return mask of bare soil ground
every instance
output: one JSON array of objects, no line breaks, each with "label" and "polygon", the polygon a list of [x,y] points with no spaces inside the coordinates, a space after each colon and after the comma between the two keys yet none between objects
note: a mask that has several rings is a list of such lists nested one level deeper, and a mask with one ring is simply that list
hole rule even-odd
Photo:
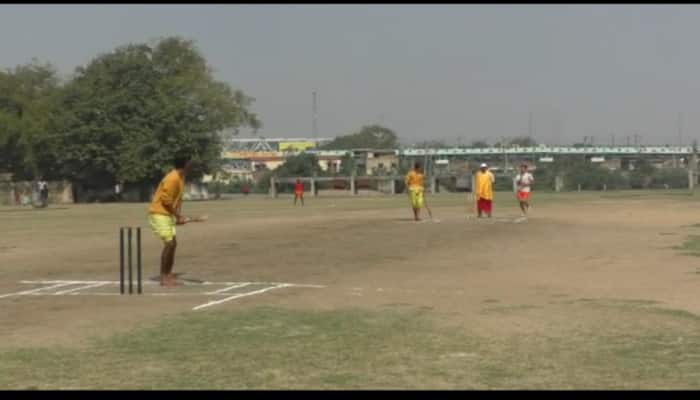
[{"label": "bare soil ground", "polygon": [[[696,339],[700,308],[698,260],[674,250],[690,235],[700,232],[700,202],[690,196],[650,194],[535,194],[533,213],[527,222],[513,223],[519,214],[508,193],[499,195],[493,220],[479,220],[472,217],[462,195],[440,195],[429,198],[435,221],[413,223],[404,197],[348,198],[308,198],[306,208],[292,208],[291,199],[239,198],[227,201],[186,203],[186,213],[210,215],[209,222],[178,227],[178,249],[175,270],[204,281],[311,284],[324,287],[283,287],[222,302],[197,311],[192,308],[231,295],[271,286],[248,286],[219,295],[203,294],[227,287],[190,285],[168,290],[147,283],[144,296],[116,296],[117,285],[106,285],[53,296],[62,289],[23,295],[17,293],[42,287],[21,281],[115,281],[118,277],[118,226],[143,226],[144,277],[157,275],[160,245],[145,221],[145,204],[80,205],[28,212],[0,207],[3,230],[0,242],[0,355],[37,348],[84,349],[97,341],[157,326],[164,321],[207,315],[237,315],[259,309],[324,312],[413,313],[429,320],[433,330],[491,340],[483,348],[503,357],[517,348],[532,346],[515,364],[503,358],[503,366],[483,361],[481,375],[448,375],[446,371],[456,365],[429,365],[438,375],[428,375],[419,387],[516,387],[520,388],[615,387],[698,387],[697,357],[690,372],[676,355],[668,360],[669,374],[651,379],[639,371],[645,364],[637,358],[631,364],[624,352],[614,356],[603,348],[628,334],[639,339],[659,337],[658,329],[691,342]],[[378,381],[368,378],[376,372],[315,381],[296,380],[290,373],[277,371],[270,377],[239,382],[240,387],[410,387],[400,379]],[[606,354],[619,362],[620,375],[613,380],[592,366],[583,376],[527,373],[528,366],[565,363],[581,357],[574,347],[591,344],[592,363],[609,363],[594,354]],[[50,381],[40,387],[89,387],[100,381]],[[0,387],[26,387],[30,376],[22,374],[0,381]],[[474,364],[473,353],[454,351],[459,361]],[[18,356],[16,363],[28,369],[32,362]],[[211,387],[229,387],[212,380]],[[422,372],[402,371],[417,378]],[[513,364],[523,367],[515,374]]]}]

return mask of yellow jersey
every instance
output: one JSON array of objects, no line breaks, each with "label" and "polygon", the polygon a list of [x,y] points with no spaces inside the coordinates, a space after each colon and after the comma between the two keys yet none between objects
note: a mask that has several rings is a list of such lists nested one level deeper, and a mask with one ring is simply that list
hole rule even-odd
[{"label": "yellow jersey", "polygon": [[173,170],[162,179],[154,195],[148,211],[152,214],[171,215],[170,211],[167,210],[166,206],[167,206],[176,211],[180,206],[185,184],[184,178],[179,174],[177,170]]},{"label": "yellow jersey", "polygon": [[479,199],[489,200],[493,200],[493,184],[495,180],[494,175],[489,171],[484,172],[478,171],[476,174],[475,193]]},{"label": "yellow jersey", "polygon": [[424,174],[420,173],[415,170],[411,170],[406,176],[405,183],[408,188],[412,190],[423,190],[424,184]]}]

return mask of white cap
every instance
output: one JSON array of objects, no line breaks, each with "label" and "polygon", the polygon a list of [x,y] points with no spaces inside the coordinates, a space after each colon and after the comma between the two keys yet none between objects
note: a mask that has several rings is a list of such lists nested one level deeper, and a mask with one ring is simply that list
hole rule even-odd
[{"label": "white cap", "polygon": [[486,168],[488,167],[486,163],[482,163],[480,166],[480,168]]}]

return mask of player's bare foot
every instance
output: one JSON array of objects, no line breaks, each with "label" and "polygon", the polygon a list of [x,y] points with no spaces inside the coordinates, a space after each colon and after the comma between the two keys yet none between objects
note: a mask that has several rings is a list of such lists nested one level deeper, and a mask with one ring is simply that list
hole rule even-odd
[{"label": "player's bare foot", "polygon": [[174,274],[169,274],[161,277],[161,286],[166,287],[175,287],[179,284],[178,283]]},{"label": "player's bare foot", "polygon": [[165,283],[163,285],[164,287],[169,288],[177,287],[179,284],[175,278],[173,276],[172,278],[166,279]]}]

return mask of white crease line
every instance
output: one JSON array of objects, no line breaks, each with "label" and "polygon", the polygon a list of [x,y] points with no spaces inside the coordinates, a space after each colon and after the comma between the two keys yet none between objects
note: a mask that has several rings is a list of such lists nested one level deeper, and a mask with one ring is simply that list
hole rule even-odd
[{"label": "white crease line", "polygon": [[[321,285],[274,282],[217,282],[205,281],[200,283],[191,282],[186,284],[186,286],[209,285],[236,285],[243,284],[268,285],[290,285],[296,287],[325,288],[327,286]],[[110,284],[119,284],[119,281],[92,281],[46,280],[24,280],[19,283],[26,284],[56,284],[60,283],[79,284],[91,284],[104,283],[105,285]],[[160,282],[144,281],[143,285],[160,285]]]},{"label": "white crease line", "polygon": [[[230,293],[222,293],[212,294],[204,292],[185,293],[181,292],[173,292],[169,293],[143,293],[139,295],[135,294],[131,295],[132,296],[154,296],[158,297],[165,296],[211,296],[222,297],[230,295]],[[123,294],[111,292],[72,292],[61,295],[70,296],[130,296],[128,293]],[[25,295],[40,296],[54,296],[58,294],[54,293],[35,293],[33,294],[27,294]]]},{"label": "white crease line", "polygon": [[255,291],[237,294],[220,300],[212,301],[195,307],[191,310],[197,310],[222,303],[239,298],[252,295],[259,294],[275,289],[291,286],[288,284],[280,284],[278,285],[262,289]]},{"label": "white crease line", "polygon": [[243,282],[245,283],[241,283],[226,287],[225,288],[210,292],[206,293],[207,294],[218,294],[224,292],[226,292],[230,290],[247,286],[251,284],[250,282]]},{"label": "white crease line", "polygon": [[327,287],[323,285],[305,284],[291,284],[283,283],[283,285],[286,285],[292,287],[298,287],[317,288],[323,288]]},{"label": "white crease line", "polygon": [[59,283],[51,286],[18,292],[0,295],[0,298],[10,297],[12,296],[27,295],[34,294],[41,291],[46,290],[50,290],[56,288],[67,286],[75,284],[74,282],[62,282],[64,283]]},{"label": "white crease line", "polygon": [[[197,293],[187,293],[176,292],[172,293],[145,293],[136,296],[212,296],[206,293],[201,292]],[[72,296],[76,296],[81,295],[86,296],[130,296],[127,294],[123,295],[119,293],[97,292],[73,292],[66,295]],[[225,296],[228,295],[224,293],[214,294],[213,296]],[[41,293],[38,295],[42,295]]]},{"label": "white crease line", "polygon": [[94,288],[106,285],[108,283],[100,282],[98,283],[89,284],[85,286],[81,286],[77,288],[70,289],[56,292],[51,294],[54,295],[61,295],[68,294],[72,292],[76,292],[85,289]]},{"label": "white crease line", "polygon": [[103,281],[81,280],[23,280],[19,283],[26,284],[56,284],[61,283],[80,284],[84,284],[103,283],[107,284],[112,283],[118,283],[118,281]]}]

